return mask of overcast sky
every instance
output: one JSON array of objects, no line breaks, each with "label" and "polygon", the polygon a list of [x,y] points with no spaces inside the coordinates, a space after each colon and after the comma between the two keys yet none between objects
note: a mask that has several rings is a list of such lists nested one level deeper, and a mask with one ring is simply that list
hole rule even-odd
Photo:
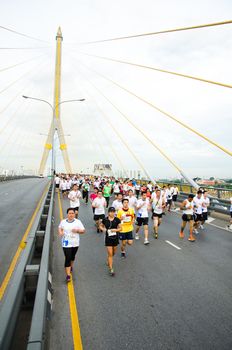
[{"label": "overcast sky", "polygon": [[[232,2],[228,0],[116,0],[87,0],[51,1],[8,0],[0,3],[1,21],[0,25],[44,41],[30,39],[0,28],[0,173],[5,169],[18,171],[31,169],[38,170],[52,115],[47,104],[23,99],[22,94],[44,99],[53,102],[56,32],[60,25],[63,33],[61,100],[86,98],[85,102],[78,102],[62,105],[61,118],[65,135],[71,162],[74,171],[92,171],[94,163],[111,163],[116,172],[120,169],[136,170],[142,169],[109,124],[109,119],[128,146],[151,175],[157,178],[168,178],[179,177],[179,173],[125,118],[130,120],[157,145],[179,168],[192,177],[231,177],[231,157],[146,104],[95,73],[103,75],[182,121],[230,151],[232,130],[231,115],[231,89],[119,63],[107,61],[84,55],[86,53],[117,59],[200,77],[232,85],[232,24],[228,25],[87,45],[79,44],[91,41],[223,21],[232,20]],[[56,140],[56,166],[59,171],[64,170],[62,158]],[[2,48],[26,48],[15,50]],[[49,157],[46,172],[51,162]],[[17,64],[14,68],[5,69]]]}]

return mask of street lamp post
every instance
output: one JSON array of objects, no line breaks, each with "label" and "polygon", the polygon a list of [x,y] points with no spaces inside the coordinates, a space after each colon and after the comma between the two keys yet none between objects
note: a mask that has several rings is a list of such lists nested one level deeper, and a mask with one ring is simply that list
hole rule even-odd
[{"label": "street lamp post", "polygon": [[54,170],[55,161],[54,156],[55,158],[54,145],[54,138],[55,134],[54,130],[55,120],[55,111],[58,106],[64,103],[75,102],[81,102],[86,100],[84,98],[80,99],[75,99],[62,101],[57,104],[53,107],[51,103],[43,99],[41,99],[24,95],[21,96],[26,99],[30,99],[38,101],[43,102],[49,105],[52,110],[53,115],[52,118],[52,139],[52,152],[51,171],[51,176],[54,176]]}]

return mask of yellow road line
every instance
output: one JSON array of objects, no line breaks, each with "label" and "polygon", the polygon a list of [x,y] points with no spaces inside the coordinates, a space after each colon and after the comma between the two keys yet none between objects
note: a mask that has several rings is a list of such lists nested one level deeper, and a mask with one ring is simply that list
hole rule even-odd
[{"label": "yellow road line", "polygon": [[49,183],[47,187],[45,189],[37,206],[32,216],[28,226],[20,242],[16,252],[12,260],[8,270],[0,287],[0,301],[3,297],[9,282],[13,273],[18,260],[22,252],[26,245],[26,242],[25,242],[30,231],[36,216],[41,206],[41,204],[45,195],[48,190],[50,183]]},{"label": "yellow road line", "polygon": [[[73,281],[71,280],[72,281],[67,284],[68,290],[69,304],[71,320],[72,330],[73,340],[74,346],[74,350],[81,350],[83,349],[80,329],[78,315],[76,304],[75,294],[74,290]],[[58,193],[58,201],[60,217],[61,221],[63,218],[63,213],[60,195],[59,191]]]}]

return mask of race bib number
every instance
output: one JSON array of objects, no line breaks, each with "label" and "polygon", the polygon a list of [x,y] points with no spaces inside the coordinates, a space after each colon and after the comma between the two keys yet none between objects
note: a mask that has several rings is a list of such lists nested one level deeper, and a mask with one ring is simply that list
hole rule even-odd
[{"label": "race bib number", "polygon": [[113,238],[114,237],[116,236],[116,232],[112,232],[111,230],[106,231],[108,232],[108,236]]},{"label": "race bib number", "polygon": [[131,221],[131,217],[130,216],[126,216],[123,218],[123,222],[126,223],[130,222]]}]

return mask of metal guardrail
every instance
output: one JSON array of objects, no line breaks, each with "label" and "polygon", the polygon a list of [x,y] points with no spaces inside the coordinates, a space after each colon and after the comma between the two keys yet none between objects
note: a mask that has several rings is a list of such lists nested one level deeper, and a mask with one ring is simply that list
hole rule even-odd
[{"label": "metal guardrail", "polygon": [[[232,189],[223,188],[217,187],[207,186],[203,185],[205,186],[200,186],[202,187],[208,191],[210,196],[214,197],[216,199],[227,202],[232,196]],[[197,194],[195,193],[198,191],[192,186],[188,184],[183,183],[169,182],[168,183],[164,182],[157,182],[157,183],[160,187],[164,187],[162,186],[169,184],[171,185],[176,184],[180,192]]]},{"label": "metal guardrail", "polygon": [[20,179],[36,178],[39,178],[39,176],[31,175],[24,175],[12,176],[0,175],[0,182],[7,181],[15,180]]},{"label": "metal guardrail", "polygon": [[[51,309],[51,278],[48,277],[51,276],[49,270],[50,254],[51,232],[53,232],[53,225],[54,221],[53,216],[54,192],[55,186],[54,182],[51,197],[51,204],[49,208],[46,227],[45,232],[42,255],[40,265],[40,270],[37,287],[31,325],[28,343],[27,350],[39,350],[43,349],[46,341],[45,332],[47,315],[48,313],[47,307],[49,302],[49,306]],[[47,287],[50,282],[50,288]]]},{"label": "metal guardrail", "polygon": [[[3,300],[0,311],[0,350],[7,350],[13,347],[23,349],[28,345],[28,349],[43,349],[45,342],[45,327],[47,311],[48,280],[49,270],[49,258],[50,242],[53,223],[52,217],[54,197],[54,184],[49,187],[48,192],[43,201],[32,228],[27,238],[26,245],[11,281],[11,286],[7,292]],[[31,327],[28,344],[13,346],[11,342],[15,342],[18,327],[22,326],[19,320],[20,314],[24,308],[31,309],[29,326]],[[25,329],[26,335],[29,333],[29,329]],[[35,327],[37,327],[37,331],[35,333]]]}]

